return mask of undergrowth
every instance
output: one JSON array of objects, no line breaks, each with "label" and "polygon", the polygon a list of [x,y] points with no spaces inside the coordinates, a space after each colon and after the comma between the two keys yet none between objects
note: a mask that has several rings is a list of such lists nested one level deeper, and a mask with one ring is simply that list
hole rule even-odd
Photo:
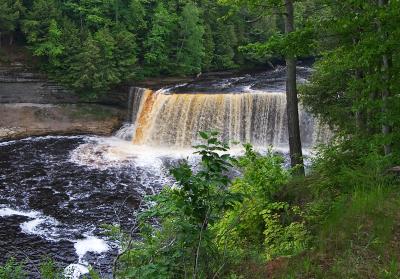
[{"label": "undergrowth", "polygon": [[[271,278],[400,278],[399,262],[400,258],[400,215],[398,211],[400,200],[399,179],[388,171],[390,166],[398,163],[398,159],[393,155],[389,157],[383,156],[372,147],[363,146],[361,141],[357,143],[350,141],[324,148],[314,162],[310,176],[288,185],[304,190],[307,194],[301,205],[305,213],[307,225],[311,233],[312,241],[309,249],[298,255],[287,259],[274,270]],[[302,191],[296,189],[296,194]]]},{"label": "undergrowth", "polygon": [[[138,226],[138,235],[120,259],[119,278],[357,278],[400,278],[399,258],[400,216],[397,210],[400,203],[399,180],[388,172],[389,167],[399,162],[395,156],[382,156],[378,148],[369,142],[346,140],[321,149],[313,163],[307,177],[292,176],[290,170],[282,169],[282,158],[271,153],[264,156],[259,155],[247,144],[245,156],[235,160],[228,155],[215,154],[202,159],[211,165],[228,162],[241,170],[242,176],[228,181],[223,168],[205,168],[197,174],[192,172],[187,164],[172,171],[179,185],[168,189],[154,198],[155,207],[144,215],[159,223],[158,227],[145,222]],[[214,189],[216,181],[197,177],[211,171],[211,177],[224,179],[217,192],[205,190],[213,196],[204,196],[208,208],[212,208],[212,222],[208,222],[207,210],[201,209],[190,197],[184,204],[179,196],[186,192],[192,193],[198,182],[206,189]],[[213,135],[205,134],[204,138],[217,146],[221,144]],[[209,145],[200,146],[201,152],[212,152]],[[192,218],[194,212],[204,212],[197,220]],[[225,206],[217,205],[219,199]],[[227,151],[227,145],[220,150]]]}]

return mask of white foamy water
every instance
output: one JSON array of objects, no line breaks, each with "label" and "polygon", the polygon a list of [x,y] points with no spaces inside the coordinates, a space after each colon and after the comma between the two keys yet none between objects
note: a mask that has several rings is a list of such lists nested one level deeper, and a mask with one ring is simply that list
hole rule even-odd
[{"label": "white foamy water", "polygon": [[[166,147],[160,146],[140,145],[134,144],[130,141],[123,140],[116,137],[105,138],[99,137],[91,138],[90,142],[81,145],[70,153],[70,160],[77,165],[104,170],[110,168],[117,168],[126,165],[132,165],[151,170],[152,173],[162,177],[165,176],[166,170],[164,166],[163,159],[167,158],[175,160],[186,159],[190,162],[194,162],[198,160],[199,156],[194,154],[195,148]],[[262,154],[266,154],[269,150],[288,155],[289,151],[287,147],[282,147],[264,146],[266,147],[255,146],[254,149]],[[239,156],[244,155],[244,149],[242,144],[235,144],[227,152],[233,156]],[[313,156],[313,150],[311,149],[303,149],[304,156]],[[202,145],[202,142],[197,143]]]},{"label": "white foamy water", "polygon": [[67,279],[79,279],[81,276],[89,273],[89,270],[87,266],[80,264],[69,264],[64,270],[64,278]]},{"label": "white foamy water", "polygon": [[74,247],[75,251],[79,258],[78,263],[68,265],[64,270],[64,277],[67,279],[79,279],[81,276],[89,273],[89,264],[84,259],[85,255],[90,252],[91,253],[100,254],[105,253],[110,250],[110,247],[105,240],[99,238],[92,235],[88,235],[83,239],[75,240]]},{"label": "white foamy water", "polygon": [[40,230],[38,230],[38,226],[42,224],[47,220],[43,218],[37,218],[30,221],[22,223],[20,226],[23,233],[27,234],[31,234],[40,235]]},{"label": "white foamy water", "polygon": [[104,138],[98,138],[94,138],[89,142],[81,145],[71,153],[70,159],[73,163],[91,168],[106,169],[116,167],[121,167],[125,165],[132,165],[147,168],[153,172],[161,172],[156,174],[162,175],[161,170],[163,166],[162,158],[168,157],[169,158],[179,159],[188,157],[195,151],[191,148],[179,149],[141,145],[136,145],[128,141],[126,141],[116,137]]},{"label": "white foamy water", "polygon": [[99,254],[107,252],[110,248],[106,241],[97,237],[90,235],[83,239],[77,240],[76,239],[74,246],[76,253],[79,257],[79,261],[81,262],[84,256],[89,252]]},{"label": "white foamy water", "polygon": [[31,235],[36,235],[44,238],[51,241],[58,241],[57,236],[58,238],[59,234],[57,227],[61,224],[57,220],[49,216],[44,215],[37,211],[26,211],[9,208],[0,208],[0,217],[19,216],[25,216],[33,220],[26,221],[20,224],[21,231],[26,234]]},{"label": "white foamy water", "polygon": [[0,217],[17,216],[21,216],[33,218],[37,217],[40,213],[35,211],[25,211],[17,210],[9,208],[0,208]]},{"label": "white foamy water", "polygon": [[78,263],[67,266],[64,271],[65,278],[76,279],[80,278],[80,276],[89,272],[88,263],[84,259],[87,253],[91,253],[100,254],[105,253],[110,250],[110,245],[104,240],[89,233],[84,234],[84,239],[69,239],[65,237],[69,233],[76,232],[78,229],[61,227],[62,224],[53,218],[45,215],[37,211],[26,211],[5,207],[7,208],[0,208],[0,217],[22,216],[33,219],[20,224],[21,231],[25,234],[30,235],[35,235],[43,238],[49,241],[57,242],[63,240],[74,243],[75,252],[78,257]]}]

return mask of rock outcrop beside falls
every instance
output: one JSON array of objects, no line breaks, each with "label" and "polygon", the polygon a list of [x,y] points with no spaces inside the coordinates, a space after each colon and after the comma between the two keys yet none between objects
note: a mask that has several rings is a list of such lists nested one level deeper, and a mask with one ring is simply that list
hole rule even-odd
[{"label": "rock outcrop beside falls", "polygon": [[49,80],[44,76],[29,70],[20,65],[14,66],[0,67],[0,140],[16,139],[30,136],[53,135],[82,134],[88,134],[109,135],[114,131],[120,127],[126,113],[127,93],[113,92],[106,97],[92,102],[82,101],[76,94]]}]

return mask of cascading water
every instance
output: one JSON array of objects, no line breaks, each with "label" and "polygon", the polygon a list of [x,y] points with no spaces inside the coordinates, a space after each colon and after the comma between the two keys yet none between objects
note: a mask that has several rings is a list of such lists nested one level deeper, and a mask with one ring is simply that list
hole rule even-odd
[{"label": "cascading water", "polygon": [[143,98],[152,92],[152,91],[144,88],[136,87],[130,87],[129,91],[128,108],[126,120],[126,123],[116,132],[115,136],[119,138],[124,140],[131,141],[133,137],[136,132],[136,128],[135,124],[140,111],[143,111],[143,105],[144,105],[142,101],[148,98]]},{"label": "cascading water", "polygon": [[[199,93],[181,94],[164,94],[163,91],[153,92],[143,89],[135,89],[135,97],[131,99],[137,103],[130,105],[136,109],[131,112],[136,114],[133,124],[134,129],[129,130],[132,134],[132,140],[134,144],[158,146],[179,147],[189,147],[199,141],[198,131],[215,130],[220,132],[223,139],[244,143],[250,143],[256,146],[265,147],[271,145],[275,147],[286,147],[288,143],[288,138],[286,110],[286,97],[284,93],[278,92],[233,93],[209,94]],[[329,136],[329,131],[323,127],[312,117],[300,109],[300,121],[302,142],[305,148],[311,148],[318,142]]]}]

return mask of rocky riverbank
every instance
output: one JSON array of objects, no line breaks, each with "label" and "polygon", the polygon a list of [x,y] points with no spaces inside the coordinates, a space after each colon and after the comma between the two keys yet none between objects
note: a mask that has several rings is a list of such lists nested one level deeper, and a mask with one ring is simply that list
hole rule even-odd
[{"label": "rocky riverbank", "polygon": [[121,126],[126,114],[128,94],[127,90],[115,91],[100,99],[93,101],[82,100],[79,96],[48,79],[43,75],[17,64],[12,66],[0,67],[0,140],[14,139],[32,136],[51,135],[86,134],[109,135]]}]

